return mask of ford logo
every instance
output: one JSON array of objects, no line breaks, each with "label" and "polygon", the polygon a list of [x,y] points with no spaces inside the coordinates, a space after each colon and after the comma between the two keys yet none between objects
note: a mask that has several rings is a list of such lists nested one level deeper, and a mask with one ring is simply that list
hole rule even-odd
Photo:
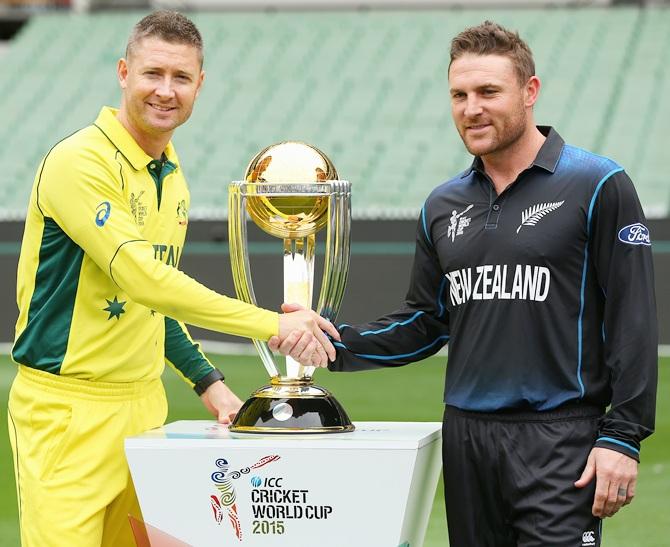
[{"label": "ford logo", "polygon": [[621,242],[634,245],[643,245],[650,246],[651,244],[649,229],[644,225],[640,223],[636,223],[623,227],[618,233],[618,238]]}]

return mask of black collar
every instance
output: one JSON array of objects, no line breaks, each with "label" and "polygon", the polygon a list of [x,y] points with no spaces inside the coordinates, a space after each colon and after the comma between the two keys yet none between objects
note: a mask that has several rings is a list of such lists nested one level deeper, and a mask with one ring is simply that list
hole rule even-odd
[{"label": "black collar", "polygon": [[[560,135],[550,126],[537,126],[538,129],[546,138],[535,159],[530,167],[537,166],[551,173],[554,173],[562,152],[564,141]],[[473,170],[483,175],[485,174],[484,164],[480,156],[475,156],[471,165],[461,176],[461,179],[469,175]]]}]

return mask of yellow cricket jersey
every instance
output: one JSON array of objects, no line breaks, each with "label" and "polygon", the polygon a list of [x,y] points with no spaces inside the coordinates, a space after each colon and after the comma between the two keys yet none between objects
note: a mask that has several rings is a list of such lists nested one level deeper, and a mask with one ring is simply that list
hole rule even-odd
[{"label": "yellow cricket jersey", "polygon": [[174,148],[169,143],[162,160],[154,160],[143,151],[116,118],[116,110],[105,107],[94,123],[56,144],[41,163],[35,178],[28,209],[19,263],[17,285],[19,313],[12,356],[17,363],[56,374],[110,382],[130,382],[160,377],[166,359],[175,365],[187,379],[194,383],[211,371],[211,366],[190,338],[183,322],[222,332],[264,340],[278,333],[278,314],[215,293],[177,269],[184,243],[188,220],[189,192]]}]

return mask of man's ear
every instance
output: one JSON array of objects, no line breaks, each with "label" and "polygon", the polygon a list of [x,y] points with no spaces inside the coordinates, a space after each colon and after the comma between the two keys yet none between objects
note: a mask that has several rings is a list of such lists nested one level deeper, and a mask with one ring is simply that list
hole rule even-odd
[{"label": "man's ear", "polygon": [[536,76],[532,76],[527,82],[524,89],[525,98],[524,103],[526,107],[532,107],[538,99],[541,87],[541,83],[540,79]]},{"label": "man's ear", "polygon": [[199,95],[201,88],[205,78],[205,71],[201,70],[198,81],[196,92],[196,97]]},{"label": "man's ear", "polygon": [[128,70],[128,66],[126,58],[120,58],[117,64],[117,75],[120,86],[123,89],[125,89],[127,85]]}]

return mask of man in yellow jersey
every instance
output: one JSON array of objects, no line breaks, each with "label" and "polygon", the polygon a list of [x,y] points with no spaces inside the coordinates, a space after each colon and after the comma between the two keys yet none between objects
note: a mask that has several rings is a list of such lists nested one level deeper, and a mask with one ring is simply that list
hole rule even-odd
[{"label": "man in yellow jersey", "polygon": [[10,392],[8,419],[15,466],[23,546],[134,546],[127,514],[141,516],[123,452],[123,438],[163,424],[168,408],[160,378],[166,360],[193,386],[205,405],[221,423],[227,423],[242,404],[189,336],[184,323],[256,339],[284,338],[292,332],[304,332],[300,362],[323,367],[336,353],[322,330],[339,339],[333,325],[309,310],[280,315],[216,294],[177,269],[188,221],[189,194],[180,163],[170,140],[175,129],[188,119],[204,78],[201,34],[189,19],[171,11],[158,11],[142,19],[133,30],[117,70],[122,93],[120,109],[103,108],[95,122],[53,146],[39,166],[30,199],[18,271],[18,301],[20,312],[12,355],[20,369]]}]

